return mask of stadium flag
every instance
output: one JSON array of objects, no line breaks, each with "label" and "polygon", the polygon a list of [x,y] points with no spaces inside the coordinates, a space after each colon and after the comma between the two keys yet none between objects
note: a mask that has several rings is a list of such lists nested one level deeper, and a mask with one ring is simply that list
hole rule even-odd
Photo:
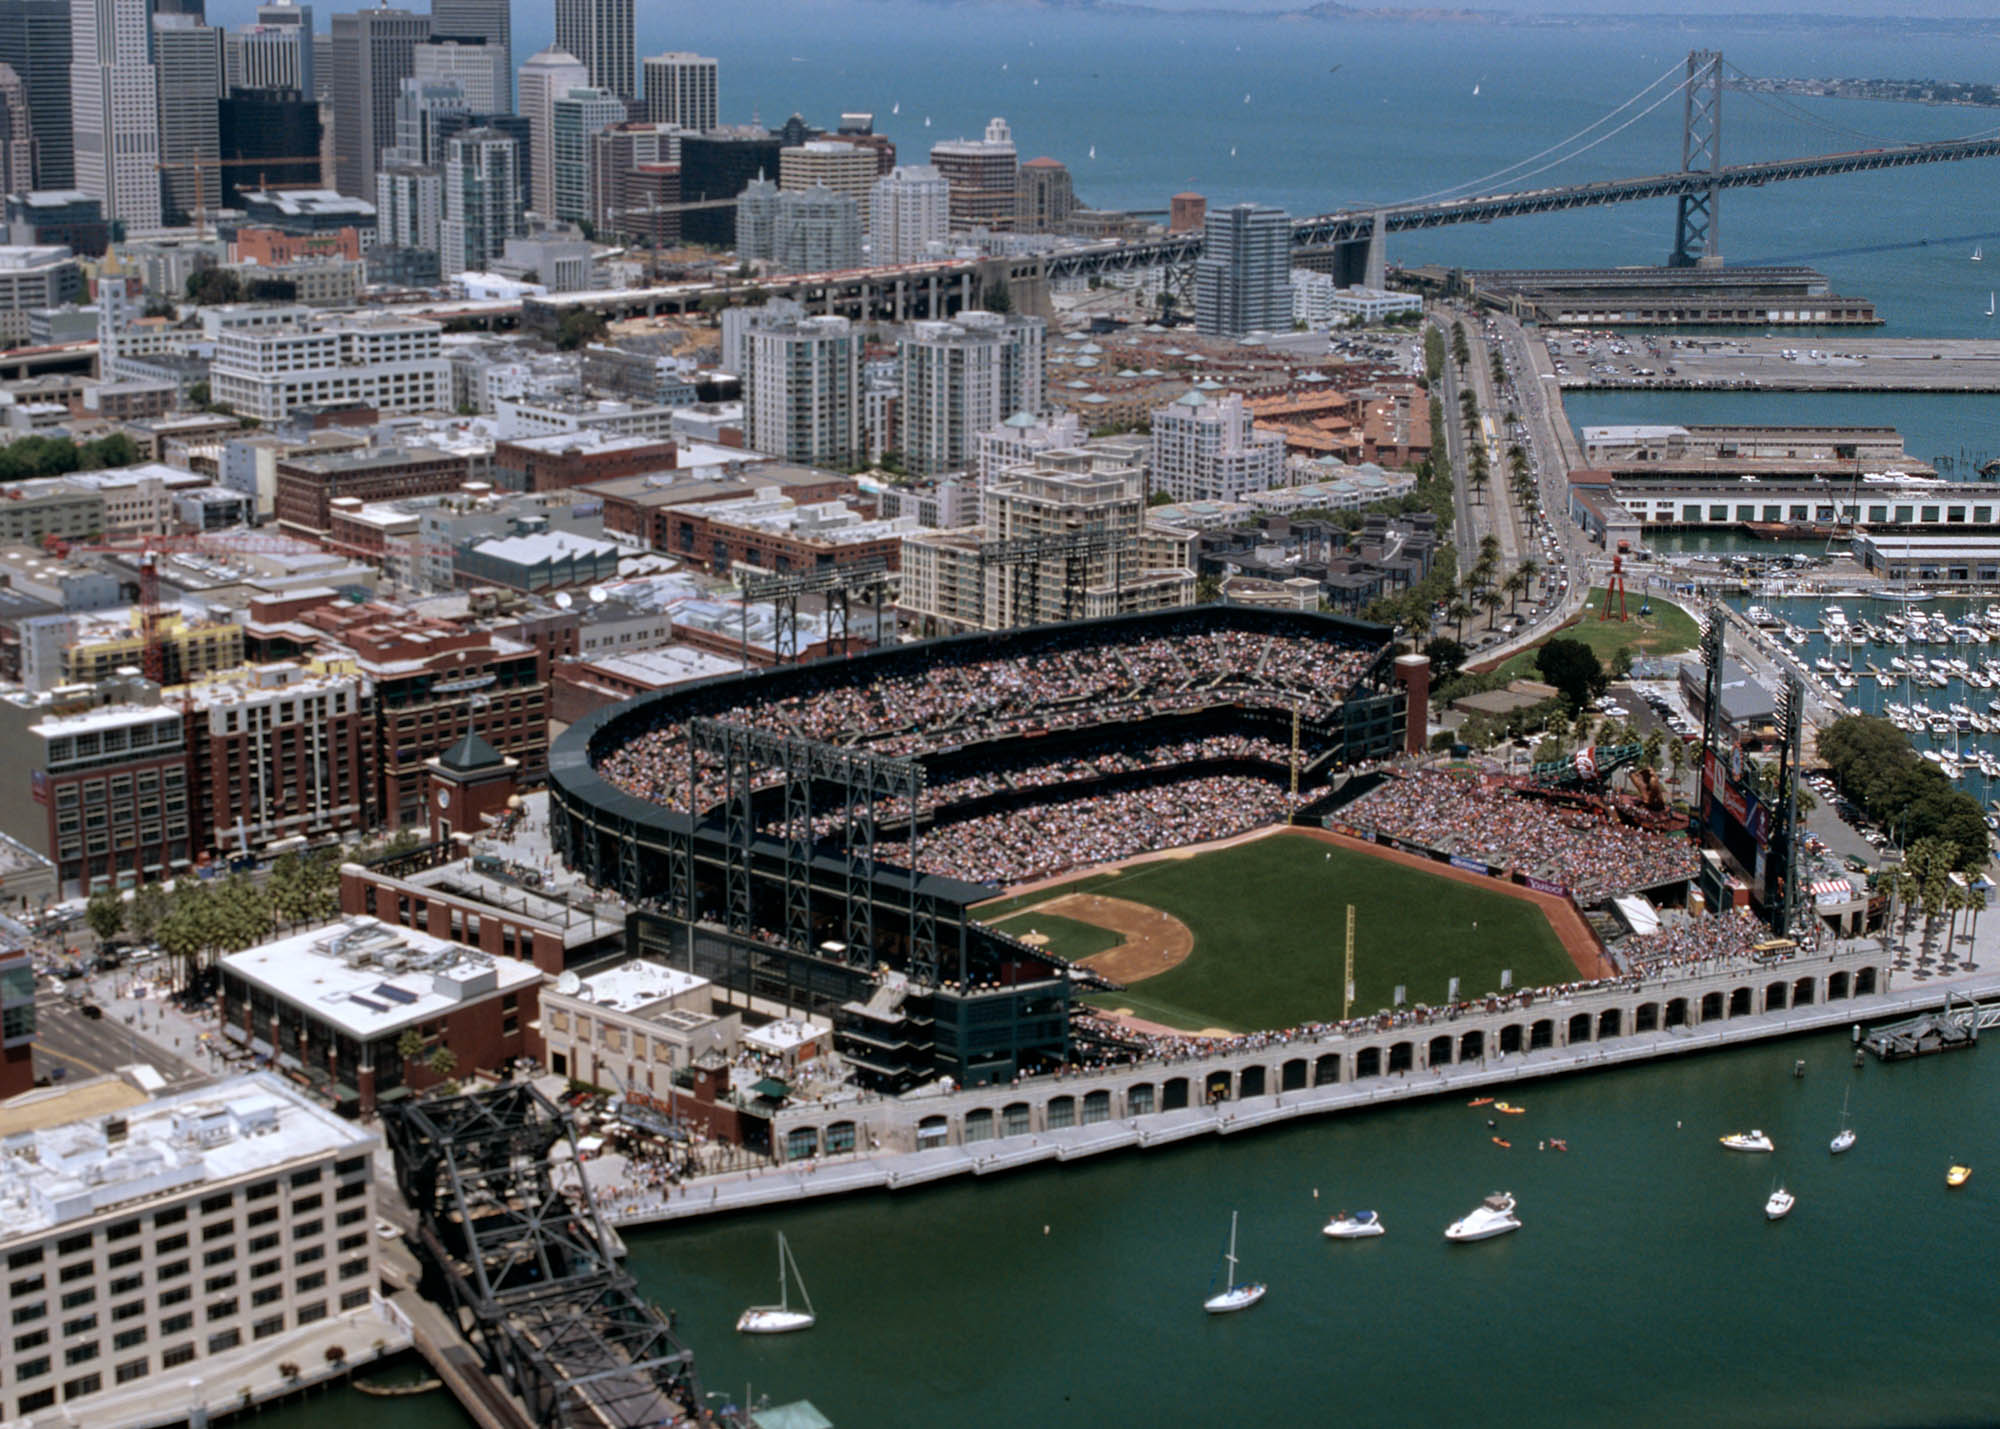
[{"label": "stadium flag", "polygon": [[1500,976],[1500,988],[1504,991],[1512,988],[1513,982],[1513,974],[1511,969],[1502,969]]},{"label": "stadium flag", "polygon": [[1355,984],[1351,981],[1346,984],[1346,998],[1350,1003],[1356,995]]},{"label": "stadium flag", "polygon": [[1399,984],[1395,986],[1392,1006],[1403,1006],[1406,1002],[1406,986]]},{"label": "stadium flag", "polygon": [[1460,978],[1455,976],[1449,979],[1448,984],[1447,1003],[1454,1004],[1460,1000]]}]

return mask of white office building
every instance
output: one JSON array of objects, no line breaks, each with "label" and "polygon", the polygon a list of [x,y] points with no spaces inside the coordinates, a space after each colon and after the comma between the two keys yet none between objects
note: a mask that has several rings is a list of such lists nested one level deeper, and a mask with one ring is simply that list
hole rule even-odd
[{"label": "white office building", "polygon": [[870,192],[869,221],[870,260],[877,266],[915,262],[928,256],[930,245],[945,243],[950,230],[949,185],[942,172],[932,165],[898,166],[875,181]]},{"label": "white office building", "polygon": [[861,428],[861,330],[843,316],[753,321],[743,336],[743,388],[745,444],[752,450],[804,465],[840,467],[854,463],[863,447]]},{"label": "white office building", "polygon": [[419,81],[455,83],[463,96],[466,108],[478,114],[494,113],[499,107],[494,64],[485,44],[439,36],[434,30],[433,37],[413,48],[412,78]]},{"label": "white office building", "polygon": [[1207,211],[1202,256],[1196,264],[1196,327],[1202,335],[1237,337],[1254,331],[1289,332],[1292,323],[1291,256],[1291,219],[1282,210],[1250,202]]},{"label": "white office building", "polygon": [[439,323],[386,316],[331,316],[297,324],[223,331],[218,337],[209,380],[215,399],[245,415],[272,422],[306,406],[369,405],[384,413],[447,411],[452,408],[451,366],[443,354]]},{"label": "white office building", "polygon": [[225,90],[236,88],[274,88],[299,89],[308,99],[316,95],[318,78],[314,62],[312,6],[287,3],[258,5],[255,24],[228,33],[224,38]]},{"label": "white office building", "polygon": [[900,447],[906,471],[915,477],[970,469],[977,454],[977,435],[1018,413],[1040,414],[1045,400],[1045,324],[1038,318],[969,311],[952,320],[911,323],[899,342],[902,390],[899,407]]},{"label": "white office building", "polygon": [[205,1379],[213,1400],[229,1395],[276,1351],[298,1346],[297,1361],[322,1361],[330,1329],[356,1347],[405,1340],[376,1310],[375,1134],[326,1110],[274,1074],[254,1074],[78,1120],[15,1132],[0,1166],[0,1248],[10,1267],[0,1305],[12,1335],[1,1411],[15,1424],[127,1422],[135,1406],[110,1407],[110,1396],[145,1384],[164,1410],[193,1410]]},{"label": "white office building", "polygon": [[1195,390],[1152,412],[1149,468],[1152,493],[1166,493],[1174,502],[1242,500],[1247,494],[1285,485],[1285,453],[1282,433],[1259,431],[1239,396],[1232,394],[1216,401]]},{"label": "white office building", "polygon": [[689,52],[669,52],[645,58],[642,64],[647,115],[651,122],[672,124],[687,130],[706,132],[719,126],[718,60]]},{"label": "white office building", "polygon": [[576,56],[562,49],[547,49],[532,56],[518,71],[519,114],[528,121],[530,137],[530,203],[535,212],[546,217],[554,212],[554,173],[552,139],[553,107],[557,98],[578,87],[589,85],[589,71]]},{"label": "white office building", "polygon": [[104,219],[123,224],[128,233],[158,228],[162,220],[157,74],[153,61],[149,0],[72,0],[70,86],[76,188],[99,200]]},{"label": "white office building", "polygon": [[1358,318],[1365,323],[1378,323],[1396,315],[1422,312],[1423,302],[1420,295],[1359,286],[1338,287],[1332,275],[1304,269],[1294,269],[1291,275],[1294,320],[1314,329],[1326,329]]}]

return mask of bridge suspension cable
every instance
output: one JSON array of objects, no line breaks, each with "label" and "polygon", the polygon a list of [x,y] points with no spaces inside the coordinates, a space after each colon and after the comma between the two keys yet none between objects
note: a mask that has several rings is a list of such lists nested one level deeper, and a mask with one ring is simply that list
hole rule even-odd
[{"label": "bridge suspension cable", "polygon": [[[1583,128],[1534,154],[1477,178],[1401,201],[1405,203],[1422,203],[1466,193],[1490,191],[1490,185],[1530,176],[1518,172],[1579,141],[1644,99],[1665,81],[1676,80],[1664,94],[1633,120],[1651,112],[1667,99],[1681,92],[1685,85],[1684,67],[1677,63],[1619,105]],[[1537,174],[1574,156],[1567,154],[1532,172]],[[1575,153],[1581,153],[1611,135],[1607,133]],[[1627,121],[1615,134],[1634,121]]]}]

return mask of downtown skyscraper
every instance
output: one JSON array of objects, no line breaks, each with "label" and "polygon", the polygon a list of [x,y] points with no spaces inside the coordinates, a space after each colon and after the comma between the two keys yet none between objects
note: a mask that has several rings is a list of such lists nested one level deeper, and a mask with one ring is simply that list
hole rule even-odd
[{"label": "downtown skyscraper", "polygon": [[381,151],[395,142],[396,105],[403,80],[414,74],[414,49],[430,36],[431,17],[399,9],[373,8],[332,16],[332,93],[335,115],[336,190],[345,195],[373,200]]},{"label": "downtown skyscraper", "polygon": [[504,113],[514,109],[511,16],[511,0],[433,0],[431,7],[431,32],[434,37],[452,39],[477,39],[482,41],[494,71],[492,108]]},{"label": "downtown skyscraper", "polygon": [[25,86],[36,147],[34,188],[65,189],[75,185],[70,88],[72,55],[70,0],[0,0],[0,63],[11,65]]},{"label": "downtown skyscraper", "polygon": [[587,68],[589,84],[629,100],[636,95],[635,53],[633,0],[555,0],[556,48],[577,57]]},{"label": "downtown skyscraper", "polygon": [[70,86],[76,188],[100,200],[105,220],[123,224],[129,232],[159,227],[162,217],[156,77],[148,0],[72,0]]}]

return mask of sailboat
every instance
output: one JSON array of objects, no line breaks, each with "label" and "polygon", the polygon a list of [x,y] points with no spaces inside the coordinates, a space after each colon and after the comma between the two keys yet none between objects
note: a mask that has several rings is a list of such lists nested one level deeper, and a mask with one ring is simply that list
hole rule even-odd
[{"label": "sailboat", "polygon": [[1238,1214],[1232,1210],[1230,1239],[1226,1259],[1228,1269],[1224,1292],[1209,1296],[1202,1304],[1208,1314],[1222,1314],[1246,1309],[1256,1304],[1264,1297],[1267,1288],[1262,1282],[1249,1282],[1239,1285],[1234,1280],[1238,1259],[1236,1252]]},{"label": "sailboat", "polygon": [[[811,1328],[817,1321],[802,1276],[791,1253],[785,1236],[781,1231],[778,1236],[780,1300],[777,1306],[753,1306],[742,1313],[736,1325],[739,1334],[771,1334],[786,1333]],[[805,1310],[795,1310],[789,1306],[789,1281],[795,1278],[798,1282]]]},{"label": "sailboat", "polygon": [[1993,290],[1989,290],[1989,304],[1986,315],[1992,318],[1995,314],[1995,295]]},{"label": "sailboat", "polygon": [[1856,1134],[1849,1123],[1848,1098],[1844,1095],[1840,1129],[1830,1143],[1830,1153],[1835,1154],[1843,1153],[1855,1144]]},{"label": "sailboat", "polygon": [[1983,251],[1981,245],[1975,245],[1975,248],[1970,256],[1970,261],[1977,262],[1983,261]]}]

